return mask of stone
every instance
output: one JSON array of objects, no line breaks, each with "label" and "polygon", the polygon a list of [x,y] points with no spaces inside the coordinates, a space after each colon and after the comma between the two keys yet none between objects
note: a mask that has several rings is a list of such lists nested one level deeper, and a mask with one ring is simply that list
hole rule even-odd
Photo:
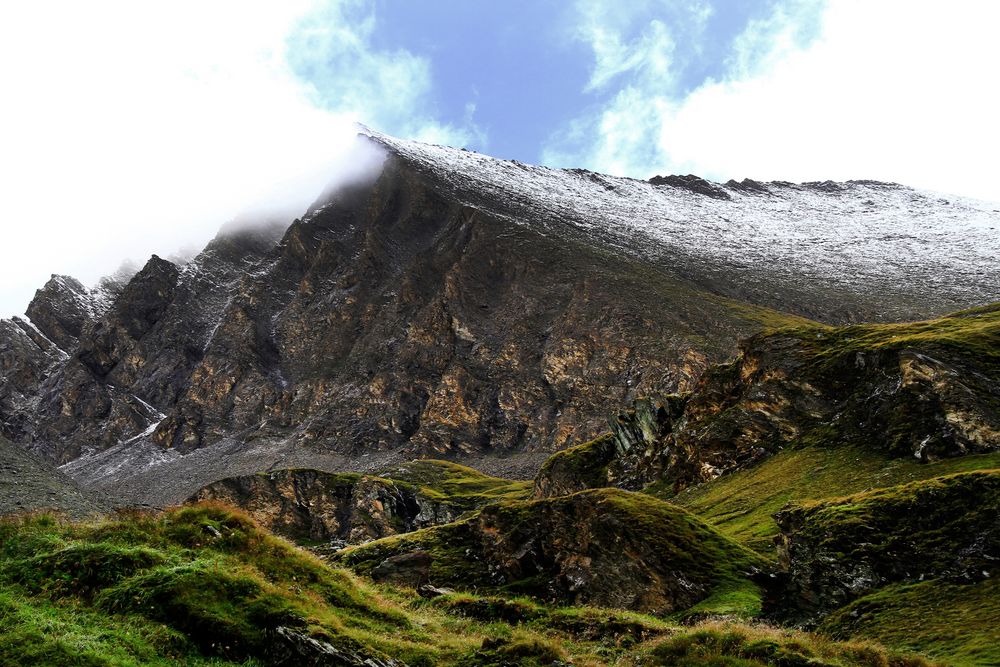
[{"label": "stone", "polygon": [[433,556],[425,551],[414,551],[389,557],[384,560],[377,566],[371,570],[370,575],[374,581],[395,584],[417,589],[428,583]]}]

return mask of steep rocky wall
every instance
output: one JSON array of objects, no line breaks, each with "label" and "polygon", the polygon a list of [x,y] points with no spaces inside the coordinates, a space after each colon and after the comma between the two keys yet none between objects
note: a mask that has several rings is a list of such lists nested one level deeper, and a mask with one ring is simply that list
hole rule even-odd
[{"label": "steep rocky wall", "polygon": [[460,512],[447,504],[423,496],[414,485],[381,478],[348,473],[334,474],[305,469],[292,469],[224,479],[207,486],[192,495],[188,502],[211,500],[222,502],[242,509],[271,531],[298,541],[335,542],[342,544],[355,544],[454,520]]},{"label": "steep rocky wall", "polygon": [[766,566],[764,562],[679,508],[643,495],[612,489],[599,489],[546,500],[493,504],[462,521],[350,548],[336,554],[333,560],[375,577],[387,576],[413,586],[423,582],[471,590],[526,594],[553,602],[626,608],[656,613],[685,610],[708,597],[716,586],[743,587],[751,597],[758,591],[751,579]]},{"label": "steep rocky wall", "polygon": [[544,465],[536,483],[536,495],[545,496],[555,492],[604,485],[638,488],[654,482],[667,489],[679,490],[758,463],[782,448],[807,444],[829,446],[852,444],[879,450],[890,456],[914,457],[922,461],[1000,450],[1000,358],[1000,306],[993,306],[932,321],[893,325],[861,325],[853,327],[801,327],[753,337],[744,343],[737,361],[708,369],[689,396],[636,403],[632,409],[611,420],[612,433],[607,445],[599,441],[561,452]]},{"label": "steep rocky wall", "polygon": [[784,618],[801,622],[814,622],[825,614],[885,585],[939,579],[964,583],[979,581],[997,575],[1000,561],[1000,472],[981,471],[936,478],[831,501],[787,508],[776,516],[780,529],[779,556],[788,580],[777,613]]},{"label": "steep rocky wall", "polygon": [[[41,394],[40,407],[21,439],[60,462],[148,434],[161,446],[185,453],[238,433],[240,438],[278,437],[350,454],[407,447],[411,453],[452,456],[556,449],[600,433],[607,408],[640,393],[661,393],[690,388],[707,363],[732,355],[737,338],[757,329],[769,311],[740,307],[700,292],[670,272],[558,233],[501,220],[450,199],[444,187],[398,158],[389,158],[377,182],[337,191],[289,228],[278,245],[239,234],[218,237],[196,260],[181,268],[155,257],[131,280],[108,310],[83,324],[76,349]],[[54,299],[39,299],[35,312]]]}]

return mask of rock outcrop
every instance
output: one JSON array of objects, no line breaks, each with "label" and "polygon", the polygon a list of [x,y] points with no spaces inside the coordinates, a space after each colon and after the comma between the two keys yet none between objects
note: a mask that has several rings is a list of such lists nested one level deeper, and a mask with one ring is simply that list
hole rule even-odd
[{"label": "rock outcrop", "polygon": [[708,370],[689,396],[642,401],[611,421],[612,435],[557,454],[543,467],[535,484],[538,497],[585,487],[613,485],[637,489],[654,482],[678,490],[751,466],[783,448],[809,444],[832,446],[849,443],[879,450],[891,456],[929,460],[1000,450],[1000,368],[995,351],[1000,348],[1000,304],[929,321],[891,325],[859,325],[848,327],[804,326],[753,337],[742,344],[738,360]]},{"label": "rock outcrop", "polygon": [[426,576],[432,584],[467,590],[517,592],[554,602],[615,607],[659,613],[684,610],[709,597],[716,586],[727,585],[757,590],[749,579],[765,565],[761,559],[728,540],[682,509],[643,495],[612,489],[601,489],[540,501],[511,502],[489,505],[470,518],[455,523],[369,543],[339,552],[334,559],[367,575],[391,566],[398,571],[400,558],[418,553],[431,559]]},{"label": "rock outcrop", "polygon": [[[376,176],[329,189],[300,220],[229,227],[183,267],[154,256],[125,284],[93,294],[68,278],[53,278],[28,307],[39,331],[9,321],[0,332],[0,353],[13,378],[0,383],[3,435],[58,462],[85,461],[67,469],[90,484],[120,485],[134,467],[157,467],[161,478],[177,473],[178,455],[235,442],[267,468],[276,448],[331,452],[349,459],[365,453],[456,458],[551,452],[601,435],[609,408],[643,397],[689,392],[709,365],[733,358],[739,340],[767,326],[802,323],[801,315],[836,322],[933,314],[998,296],[995,265],[979,258],[996,240],[968,221],[996,215],[962,199],[947,206],[921,192],[881,183],[720,185],[688,177],[648,183],[579,171],[551,170],[367,132],[362,142],[385,155]],[[686,478],[710,476],[731,467],[732,450],[688,462],[683,441],[671,447]],[[736,455],[740,466],[759,456],[758,436],[748,434]],[[899,228],[905,223],[908,237],[932,238],[901,255]],[[645,464],[621,471],[629,485],[643,479]],[[913,287],[931,273],[937,281],[933,296]],[[127,464],[115,472],[104,451],[118,452]],[[688,416],[715,409],[692,401]]]},{"label": "rock outcrop", "polygon": [[810,623],[859,597],[890,584],[940,579],[955,583],[977,582],[1000,574],[1000,471],[980,471],[941,477],[840,499],[787,508],[776,516],[780,529],[779,556],[788,581],[774,614],[788,620]]},{"label": "rock outcrop", "polygon": [[266,648],[265,656],[267,663],[279,667],[407,667],[403,661],[374,655],[360,647],[356,650],[349,648],[338,648],[327,642],[312,637],[305,633],[283,626],[278,626],[269,632],[270,645]]},{"label": "rock outcrop", "polygon": [[351,473],[336,474],[306,469],[291,469],[225,479],[204,487],[190,498],[189,502],[215,500],[240,508],[271,531],[297,541],[355,544],[452,521],[461,513],[453,507],[420,494],[419,487],[403,482]]},{"label": "rock outcrop", "polygon": [[32,323],[49,339],[64,351],[74,349],[87,323],[93,320],[105,305],[96,295],[88,290],[77,280],[69,276],[53,275],[49,281],[36,293],[25,313]]},{"label": "rock outcrop", "polygon": [[396,465],[377,476],[352,473],[332,473],[309,469],[285,469],[223,479],[203,487],[189,498],[187,502],[216,501],[241,509],[271,531],[296,541],[310,543],[328,543],[340,547],[447,523],[474,509],[498,500],[525,498],[529,492],[529,484],[489,476],[467,467],[443,461],[423,460]]}]

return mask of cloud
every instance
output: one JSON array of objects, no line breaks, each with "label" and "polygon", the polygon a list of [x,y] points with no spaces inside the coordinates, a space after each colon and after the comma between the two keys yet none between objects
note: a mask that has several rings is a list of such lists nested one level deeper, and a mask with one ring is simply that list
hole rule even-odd
[{"label": "cloud", "polygon": [[377,20],[376,7],[366,0],[339,0],[318,5],[300,20],[288,37],[290,67],[310,88],[310,97],[317,106],[333,110],[351,109],[373,127],[418,140],[462,146],[478,141],[483,135],[469,114],[459,126],[441,123],[435,119],[431,65],[428,59],[401,49],[375,49],[372,44]]},{"label": "cloud", "polygon": [[86,3],[67,2],[5,3],[0,8],[0,168],[2,242],[0,249],[0,315],[20,311],[51,272],[70,273],[91,284],[129,256],[141,263],[154,251],[165,256],[182,246],[203,244],[227,221],[255,202],[304,208],[332,176],[354,135],[352,122],[361,120],[385,130],[462,144],[469,131],[435,122],[430,64],[406,51],[376,48],[370,37],[375,16],[365,14],[365,4],[351,0],[260,2],[249,0],[177,1],[163,4],[100,0]]},{"label": "cloud", "polygon": [[573,29],[574,37],[589,44],[594,54],[594,64],[586,91],[599,91],[625,76],[664,88],[676,86],[678,65],[685,54],[677,53],[676,42],[678,38],[695,47],[701,44],[713,8],[707,1],[667,2],[652,0],[635,0],[624,5],[598,0],[579,0],[576,6],[578,20]]},{"label": "cloud", "polygon": [[[869,178],[895,181],[936,190],[1000,200],[994,165],[1000,146],[995,117],[1000,96],[995,85],[995,64],[1000,61],[1000,44],[994,35],[1000,9],[995,3],[957,2],[944,6],[927,2],[858,3],[844,0],[818,6],[814,3],[777,3],[771,16],[752,20],[730,46],[723,75],[684,91],[677,88],[677,55],[690,47],[673,34],[673,69],[647,65],[648,57],[641,58],[631,74],[621,80],[615,93],[578,118],[552,139],[544,155],[549,163],[580,165],[640,177],[669,172],[695,173],[720,180],[735,178],[802,180]],[[597,57],[596,78],[605,81],[600,56],[615,39],[605,36],[591,43]],[[818,32],[808,27],[820,9]],[[587,24],[587,10],[581,10],[582,22]]]}]

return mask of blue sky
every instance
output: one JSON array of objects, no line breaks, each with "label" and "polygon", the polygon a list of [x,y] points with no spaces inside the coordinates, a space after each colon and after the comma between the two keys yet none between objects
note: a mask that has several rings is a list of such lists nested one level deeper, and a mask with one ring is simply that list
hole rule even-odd
[{"label": "blue sky", "polygon": [[[606,102],[615,93],[615,88],[587,89],[596,58],[580,26],[583,11],[566,2],[516,0],[504,3],[451,0],[403,3],[391,0],[381,0],[362,10],[372,12],[376,20],[371,42],[376,49],[403,49],[429,59],[433,70],[435,111],[443,123],[476,130],[469,144],[497,156],[531,162],[543,161],[545,144],[583,110]],[[610,11],[619,16],[621,37],[627,42],[639,41],[652,21],[665,21],[689,40],[679,46],[679,79],[674,86],[677,95],[687,93],[709,79],[723,76],[736,38],[745,31],[750,21],[773,15],[778,3],[755,0],[733,0],[704,3],[633,3],[633,10],[622,8],[630,3],[609,4]],[[803,32],[813,35],[821,4],[816,2],[812,14],[801,13]],[[703,26],[697,25],[706,7],[709,14]],[[470,104],[475,110],[470,119]]]},{"label": "blue sky", "polygon": [[50,0],[44,3],[0,3],[0,225],[0,315],[21,311],[50,273],[68,273],[91,284],[127,257],[141,264],[153,252],[168,256],[182,246],[201,247],[224,222],[255,206],[276,203],[300,211],[330,179],[352,168],[353,122],[363,122],[398,136],[471,148],[506,158],[646,178],[655,174],[694,173],[711,179],[810,180],[878,179],[1000,202],[997,64],[1000,60],[1000,3],[968,0],[513,0],[175,0],[167,4],[129,0]]},{"label": "blue sky", "polygon": [[[793,14],[799,41],[804,46],[815,36],[824,5],[821,0],[721,0],[698,2],[577,3],[518,0],[503,3],[454,0],[415,2],[377,1],[343,3],[340,17],[332,17],[327,7],[304,17],[301,25],[289,36],[289,50],[298,54],[296,74],[317,87],[325,104],[334,109],[343,105],[341,58],[318,59],[301,33],[338,19],[354,25],[371,24],[366,40],[370,51],[422,59],[428,65],[433,80],[431,96],[425,102],[427,110],[442,124],[460,130],[452,141],[502,157],[537,163],[546,161],[546,151],[581,113],[608,103],[619,89],[613,85],[590,86],[598,62],[589,32],[597,21],[626,46],[643,43],[653,24],[661,22],[677,42],[670,55],[674,79],[669,84],[670,95],[683,96],[708,81],[725,77],[739,39],[751,25],[785,11]],[[390,117],[367,119],[387,132],[404,135],[413,128]],[[618,79],[628,81],[639,73],[623,72]]]}]

